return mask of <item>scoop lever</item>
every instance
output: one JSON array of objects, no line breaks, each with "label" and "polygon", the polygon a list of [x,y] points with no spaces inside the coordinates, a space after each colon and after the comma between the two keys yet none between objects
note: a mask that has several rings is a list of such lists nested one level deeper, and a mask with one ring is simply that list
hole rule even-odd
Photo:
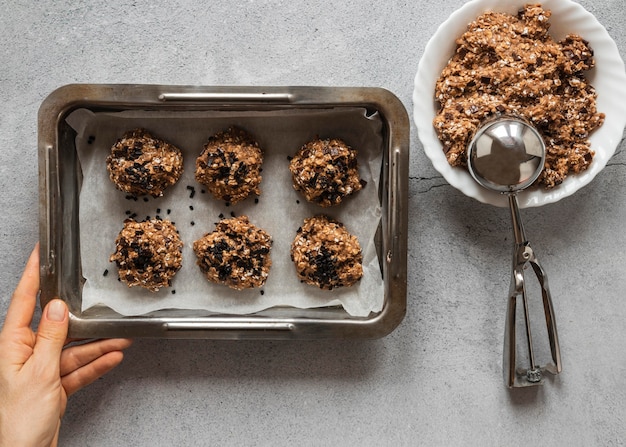
[{"label": "scoop lever", "polygon": [[[503,362],[503,369],[505,384],[511,388],[537,385],[543,382],[545,372],[555,375],[562,371],[560,350],[555,317],[547,277],[525,235],[519,213],[519,209],[515,194],[509,194],[509,199],[515,242],[513,250],[513,262],[512,275],[506,317]],[[524,278],[524,272],[530,265],[540,283],[543,305],[552,361],[542,367],[536,363],[531,331],[527,296]],[[517,306],[521,298],[523,308],[527,343],[528,345],[529,368],[516,368],[517,355],[516,342],[516,322]]]}]

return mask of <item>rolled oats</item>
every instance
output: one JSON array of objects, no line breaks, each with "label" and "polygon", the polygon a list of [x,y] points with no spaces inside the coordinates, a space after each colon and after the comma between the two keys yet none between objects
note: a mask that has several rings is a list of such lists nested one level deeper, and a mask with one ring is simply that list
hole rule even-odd
[{"label": "rolled oats", "polygon": [[299,228],[291,247],[291,258],[294,263],[298,277],[304,282],[326,290],[355,284],[363,276],[362,261],[362,252],[358,239],[347,231],[343,224],[324,215],[319,215],[305,220],[303,226]]},{"label": "rolled oats", "polygon": [[175,184],[183,173],[183,158],[180,149],[161,139],[154,137],[144,129],[134,129],[126,133],[112,146],[110,155],[106,158],[107,168],[111,180],[118,189],[134,196],[149,195],[153,197],[161,197],[166,188]]},{"label": "rolled oats", "polygon": [[236,127],[232,127],[211,137],[206,144],[203,151],[196,161],[195,179],[206,188],[216,198],[233,204],[244,200],[251,194],[260,195],[261,169],[263,154],[257,142],[245,131]]},{"label": "rolled oats", "polygon": [[161,288],[171,286],[172,279],[182,266],[182,242],[174,224],[167,220],[153,219],[141,222],[137,222],[132,219],[126,219],[122,229],[115,241],[116,249],[110,258],[110,262],[115,262],[118,268],[119,279],[130,287],[139,286],[155,292]]},{"label": "rolled oats", "polygon": [[193,249],[197,257],[197,263],[209,281],[226,285],[233,289],[238,290],[260,287],[267,281],[271,264],[270,254],[272,239],[268,233],[252,224],[246,215],[224,219],[217,223],[215,230],[194,242]]},{"label": "rolled oats", "polygon": [[357,160],[357,152],[340,139],[327,139],[323,140],[317,139],[304,145],[291,160],[289,168],[292,175],[294,189],[302,193],[309,202],[315,203],[323,207],[327,207],[340,204],[344,198],[362,189],[363,185],[359,176]]},{"label": "rolled oats", "polygon": [[435,97],[440,107],[433,123],[449,163],[453,166],[467,166],[466,148],[473,134],[484,120],[500,113],[523,117],[532,123],[543,136],[547,151],[544,169],[537,182],[544,187],[550,188],[562,183],[568,174],[584,171],[590,165],[594,154],[590,147],[589,134],[603,124],[605,114],[596,112],[596,91],[585,77],[584,72],[594,67],[593,51],[586,40],[575,34],[567,35],[563,40],[555,42],[548,33],[551,12],[542,8],[540,4],[527,4],[516,16],[488,11],[469,24],[467,30],[457,41],[456,52],[442,72],[436,84]]}]

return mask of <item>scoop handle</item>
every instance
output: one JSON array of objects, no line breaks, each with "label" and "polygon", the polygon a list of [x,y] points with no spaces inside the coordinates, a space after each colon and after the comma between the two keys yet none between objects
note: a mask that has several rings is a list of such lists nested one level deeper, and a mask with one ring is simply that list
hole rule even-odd
[{"label": "scoop handle", "polygon": [[[520,216],[516,196],[510,193],[509,202],[515,240],[513,255],[512,276],[506,316],[503,362],[503,369],[505,384],[509,387],[520,387],[536,385],[542,383],[543,372],[546,371],[552,374],[560,374],[562,367],[556,323],[547,276],[525,236]],[[532,268],[541,287],[544,312],[552,358],[552,362],[543,367],[538,366],[535,361],[527,299],[524,280],[525,269],[529,264]],[[516,367],[516,319],[518,298],[521,298],[524,312],[526,337],[528,348],[530,366],[526,369]]]}]

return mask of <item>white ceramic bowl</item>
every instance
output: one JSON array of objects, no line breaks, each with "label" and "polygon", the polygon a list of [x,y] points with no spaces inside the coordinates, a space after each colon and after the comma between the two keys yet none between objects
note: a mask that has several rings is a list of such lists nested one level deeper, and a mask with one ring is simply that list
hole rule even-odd
[{"label": "white ceramic bowl", "polygon": [[[596,67],[585,74],[597,91],[597,109],[607,115],[604,124],[591,135],[591,147],[595,152],[595,157],[589,168],[582,173],[568,176],[561,185],[550,189],[535,189],[518,193],[519,207],[533,207],[555,202],[572,194],[590,182],[604,167],[613,154],[622,137],[626,121],[626,75],[624,65],[615,43],[597,19],[580,5],[570,0],[543,0],[542,7],[552,11],[550,33],[555,40],[561,40],[566,34],[575,33],[588,41],[595,54]],[[448,163],[432,123],[437,110],[434,94],[436,80],[456,49],[455,40],[465,31],[468,24],[481,14],[489,10],[514,14],[528,2],[524,0],[472,0],[453,13],[438,29],[428,43],[419,64],[413,93],[414,115],[419,137],[426,154],[431,160],[434,166],[450,184],[465,194],[482,202],[502,207],[509,206],[506,197],[499,193],[487,190],[476,183],[465,168],[452,168]]]}]

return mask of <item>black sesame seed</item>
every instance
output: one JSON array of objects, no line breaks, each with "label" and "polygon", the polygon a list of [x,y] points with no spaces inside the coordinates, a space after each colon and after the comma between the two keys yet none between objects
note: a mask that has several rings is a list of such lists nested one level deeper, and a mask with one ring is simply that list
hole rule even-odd
[{"label": "black sesame seed", "polygon": [[176,294],[176,290],[172,290],[171,292],[172,294]]},{"label": "black sesame seed", "polygon": [[137,215],[136,213],[132,213],[129,217],[131,219],[133,219],[138,216]]},{"label": "black sesame seed", "polygon": [[255,204],[258,204],[259,203],[259,199],[257,198],[255,198],[254,201]]},{"label": "black sesame seed", "polygon": [[189,208],[189,209],[193,211],[194,209],[194,207],[190,205]]},{"label": "black sesame seed", "polygon": [[171,209],[167,209],[167,212],[166,212],[168,216],[171,212]]},{"label": "black sesame seed", "polygon": [[108,269],[105,269],[103,273],[104,278],[105,277],[107,276],[109,272]]},{"label": "black sesame seed", "polygon": [[147,197],[145,197],[143,198],[144,202],[148,202],[149,200],[149,198]]},{"label": "black sesame seed", "polygon": [[130,215],[132,213],[130,212],[132,211],[129,210],[125,211],[126,216],[127,215]]},{"label": "black sesame seed", "polygon": [[230,207],[230,202],[225,202],[225,206],[228,207]]},{"label": "black sesame seed", "polygon": [[194,223],[196,222],[192,221],[190,222],[191,226],[194,226],[196,224]]},{"label": "black sesame seed", "polygon": [[224,218],[224,214],[222,213],[220,213],[218,217],[221,219],[223,219]]},{"label": "black sesame seed", "polygon": [[189,185],[185,188],[190,191],[189,199],[190,198],[194,198],[195,194],[195,187]]},{"label": "black sesame seed", "polygon": [[200,194],[204,194],[207,192],[203,189],[202,188],[200,192],[202,193]]},{"label": "black sesame seed", "polygon": [[235,217],[235,215],[234,211],[231,211],[230,215],[232,216],[230,217]]},{"label": "black sesame seed", "polygon": [[264,295],[265,291],[264,293],[264,290],[260,290],[260,294],[263,295]]},{"label": "black sesame seed", "polygon": [[300,201],[298,200],[295,201],[297,202],[295,203],[300,204]]},{"label": "black sesame seed", "polygon": [[294,158],[291,156],[287,156],[287,160],[290,161]]},{"label": "black sesame seed", "polygon": [[161,209],[159,208],[157,208],[156,213],[159,214],[161,213]]}]

